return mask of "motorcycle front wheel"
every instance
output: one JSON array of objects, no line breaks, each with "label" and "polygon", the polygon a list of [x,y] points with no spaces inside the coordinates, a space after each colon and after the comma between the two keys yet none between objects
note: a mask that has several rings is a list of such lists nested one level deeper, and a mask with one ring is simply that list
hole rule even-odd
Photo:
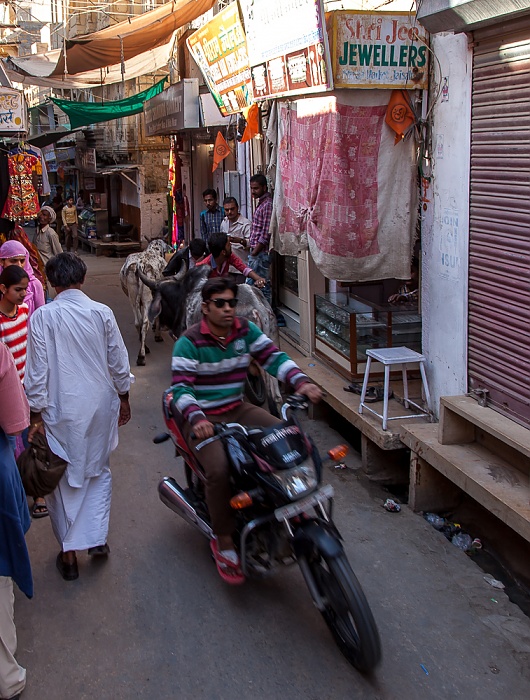
[{"label": "motorcycle front wheel", "polygon": [[381,649],[380,638],[374,618],[360,584],[352,570],[345,554],[333,558],[320,554],[318,558],[307,561],[319,593],[325,606],[321,613],[333,636],[338,647],[347,660],[357,669],[366,673],[375,669],[381,659]]}]

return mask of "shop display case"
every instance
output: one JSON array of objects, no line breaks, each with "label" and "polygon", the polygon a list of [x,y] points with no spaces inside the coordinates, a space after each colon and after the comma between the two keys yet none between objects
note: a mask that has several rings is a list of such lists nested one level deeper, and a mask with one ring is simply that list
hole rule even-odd
[{"label": "shop display case", "polygon": [[[344,292],[315,295],[315,351],[318,356],[327,361],[345,377],[359,379],[363,377],[366,364],[366,349],[403,346],[421,352],[421,319],[417,303],[379,305]],[[377,366],[373,366],[371,376],[378,373]]]},{"label": "shop display case", "polygon": [[91,207],[87,207],[79,214],[78,221],[78,234],[85,239],[89,239],[100,238],[109,233],[108,212],[106,209],[94,209]]}]

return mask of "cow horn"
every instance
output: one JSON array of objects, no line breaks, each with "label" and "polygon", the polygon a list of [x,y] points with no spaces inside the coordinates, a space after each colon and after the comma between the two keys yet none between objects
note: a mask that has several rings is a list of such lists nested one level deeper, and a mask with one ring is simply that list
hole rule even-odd
[{"label": "cow horn", "polygon": [[150,290],[155,291],[158,289],[158,283],[151,279],[145,275],[143,273],[140,268],[137,268],[137,274],[141,280]]}]

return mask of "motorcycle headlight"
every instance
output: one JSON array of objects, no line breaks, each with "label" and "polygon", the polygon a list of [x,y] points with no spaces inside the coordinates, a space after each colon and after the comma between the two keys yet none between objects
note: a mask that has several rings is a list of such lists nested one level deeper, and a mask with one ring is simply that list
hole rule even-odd
[{"label": "motorcycle headlight", "polygon": [[315,489],[318,484],[316,470],[313,464],[312,460],[306,460],[301,464],[290,469],[274,472],[273,476],[290,499],[294,500]]}]

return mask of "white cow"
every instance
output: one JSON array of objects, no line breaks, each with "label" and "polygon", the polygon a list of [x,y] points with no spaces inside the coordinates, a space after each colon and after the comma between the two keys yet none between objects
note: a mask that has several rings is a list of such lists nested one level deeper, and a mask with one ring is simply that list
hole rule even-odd
[{"label": "white cow", "polygon": [[[126,259],[120,271],[120,280],[123,291],[128,296],[133,310],[135,326],[138,332],[140,341],[140,348],[137,359],[137,365],[145,366],[145,354],[150,352],[145,342],[149,324],[148,311],[152,301],[152,296],[150,288],[144,284],[138,275],[141,273],[154,282],[162,279],[162,273],[166,265],[165,254],[171,249],[160,239],[151,240],[144,252],[130,254]],[[159,324],[154,322],[155,342],[162,342]]]}]

